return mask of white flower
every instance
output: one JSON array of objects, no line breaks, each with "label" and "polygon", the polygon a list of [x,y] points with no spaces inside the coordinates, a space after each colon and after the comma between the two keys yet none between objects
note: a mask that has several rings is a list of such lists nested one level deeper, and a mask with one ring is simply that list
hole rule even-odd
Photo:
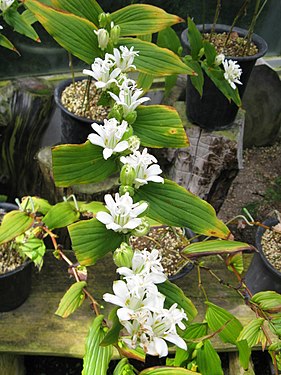
[{"label": "white flower", "polygon": [[[114,47],[113,54],[116,64],[116,66],[121,69],[122,72],[126,72],[133,68],[134,69],[136,69],[135,65],[133,65],[133,63],[135,56],[138,56],[138,51],[133,51],[134,47],[133,46],[129,49],[125,46],[120,46],[120,49]],[[121,49],[121,54],[120,52]]]},{"label": "white flower", "polygon": [[118,68],[113,69],[114,65],[114,62],[110,59],[110,55],[106,54],[105,59],[103,60],[97,57],[91,67],[92,70],[84,69],[82,74],[86,74],[91,76],[98,82],[95,82],[96,87],[101,89],[105,89],[107,88],[113,83],[117,84],[117,80],[116,79],[122,71]]},{"label": "white flower", "polygon": [[14,0],[0,0],[0,10],[4,11],[3,12],[5,11],[13,4]]},{"label": "white flower", "polygon": [[123,164],[129,164],[134,168],[136,172],[136,176],[134,184],[136,189],[137,189],[141,186],[146,184],[150,181],[160,183],[164,183],[164,179],[158,175],[162,173],[161,167],[157,164],[157,159],[152,155],[148,153],[146,147],[142,153],[136,150],[133,154],[126,157],[121,157],[120,160]]},{"label": "white flower", "polygon": [[120,125],[115,118],[108,119],[110,120],[104,119],[104,125],[100,125],[96,123],[94,123],[91,125],[94,131],[95,130],[97,134],[91,133],[88,137],[89,141],[93,144],[100,146],[104,148],[103,152],[103,156],[106,161],[113,153],[119,153],[125,151],[129,147],[129,143],[125,140],[122,141],[122,138],[127,130],[128,124],[124,119]]},{"label": "white flower", "polygon": [[127,81],[125,79],[125,84],[123,83],[120,89],[119,96],[111,92],[109,92],[110,96],[114,99],[117,104],[122,106],[123,110],[124,117],[125,117],[130,113],[134,111],[139,105],[151,99],[147,97],[143,97],[141,98],[139,97],[143,94],[143,90],[136,88],[136,85],[129,86],[127,85]]},{"label": "white flower", "polygon": [[118,193],[115,194],[115,201],[110,194],[106,194],[104,200],[105,198],[106,207],[109,211],[109,213],[103,212],[98,212],[96,216],[97,220],[105,224],[107,229],[110,229],[119,232],[126,233],[130,230],[137,228],[142,222],[141,218],[137,218],[141,214],[147,209],[148,205],[146,202],[140,203],[133,203],[133,199],[130,197],[129,193],[126,193],[120,197]]},{"label": "white flower", "polygon": [[235,82],[237,84],[242,84],[239,80],[242,73],[242,70],[237,62],[232,60],[226,60],[226,58],[223,62],[223,66],[225,71],[224,76],[224,77],[228,82],[233,89],[237,89],[236,88]]},{"label": "white flower", "polygon": [[218,54],[215,59],[215,65],[219,66],[220,65],[222,64],[225,59],[225,55],[223,54]]},{"label": "white flower", "polygon": [[98,39],[99,48],[102,50],[103,50],[107,47],[109,40],[109,34],[107,30],[103,28],[96,30],[93,32],[97,35]]},{"label": "white flower", "polygon": [[0,30],[3,29],[3,26],[0,25]]}]

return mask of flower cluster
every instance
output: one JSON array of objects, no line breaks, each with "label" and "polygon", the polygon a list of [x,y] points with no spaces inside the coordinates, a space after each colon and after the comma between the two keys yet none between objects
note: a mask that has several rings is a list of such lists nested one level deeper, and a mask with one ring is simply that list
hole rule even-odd
[{"label": "flower cluster", "polygon": [[221,65],[222,63],[225,72],[224,73],[224,77],[226,80],[234,90],[236,89],[236,85],[234,84],[242,84],[240,81],[241,73],[242,75],[242,70],[237,62],[230,59],[226,59],[224,55],[225,54],[220,54],[216,56],[216,65]]},{"label": "flower cluster", "polygon": [[166,280],[166,276],[163,272],[161,261],[158,250],[154,249],[152,252],[136,250],[133,255],[131,268],[121,267],[116,270],[124,279],[115,281],[113,285],[114,294],[107,293],[103,295],[104,300],[120,307],[117,311],[117,315],[121,323],[125,328],[130,336],[123,336],[124,342],[131,348],[141,347],[148,354],[161,357],[168,355],[168,347],[166,341],[170,342],[185,350],[187,349],[186,343],[177,333],[177,327],[185,330],[185,325],[182,321],[188,319],[183,310],[177,308],[177,304],[174,304],[168,309],[164,307],[165,300],[165,296],[158,291],[157,284],[162,283]]}]

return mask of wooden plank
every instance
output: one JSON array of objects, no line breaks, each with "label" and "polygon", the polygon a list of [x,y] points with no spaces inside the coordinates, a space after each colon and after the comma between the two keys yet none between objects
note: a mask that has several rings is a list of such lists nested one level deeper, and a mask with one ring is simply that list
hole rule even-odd
[{"label": "wooden plank", "polygon": [[239,356],[237,352],[232,352],[234,353],[229,353],[229,375],[255,375],[255,372],[254,372],[252,360],[250,360],[248,369],[246,370],[243,369],[240,364],[239,360]]}]

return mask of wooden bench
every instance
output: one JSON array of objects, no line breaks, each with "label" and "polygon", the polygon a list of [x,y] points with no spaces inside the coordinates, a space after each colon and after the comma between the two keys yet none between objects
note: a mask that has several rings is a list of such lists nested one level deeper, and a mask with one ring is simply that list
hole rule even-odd
[{"label": "wooden bench", "polygon": [[[54,258],[51,251],[48,251],[42,271],[33,273],[33,282],[31,295],[25,303],[14,311],[0,314],[0,375],[15,375],[25,373],[20,371],[23,365],[21,361],[23,355],[46,355],[82,358],[84,354],[85,342],[89,326],[94,316],[86,300],[82,306],[72,315],[66,319],[62,319],[54,314],[64,293],[73,281],[67,273],[67,267],[65,263]],[[202,282],[205,287],[210,301],[227,309],[240,319],[242,323],[247,323],[255,316],[244,303],[234,290],[229,289],[215,281],[208,272],[202,272]],[[103,293],[112,291],[112,282],[116,277],[115,268],[110,255],[89,269],[88,288],[98,301],[105,305],[105,315],[111,307],[102,302]],[[197,307],[199,314],[196,320],[202,320],[205,313],[205,307],[202,293],[198,287],[197,272],[194,268],[189,274],[176,282]],[[240,368],[234,346],[214,340],[215,348],[222,352],[230,352],[230,370],[229,375],[235,375],[244,374]],[[211,265],[215,265],[214,269],[221,278],[225,278],[226,271],[216,258],[206,260]],[[17,365],[18,371],[4,372],[1,366],[12,366]],[[113,357],[117,358],[117,350]],[[254,374],[248,370],[247,374]]]}]

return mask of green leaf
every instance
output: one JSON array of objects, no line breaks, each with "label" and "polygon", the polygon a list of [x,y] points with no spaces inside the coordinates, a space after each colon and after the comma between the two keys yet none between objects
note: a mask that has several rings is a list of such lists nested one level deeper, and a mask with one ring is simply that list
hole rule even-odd
[{"label": "green leaf", "polygon": [[105,205],[101,202],[91,201],[93,202],[88,203],[82,202],[78,202],[79,210],[82,214],[85,213],[92,213],[95,217],[96,213],[101,211],[105,212],[109,211],[105,208]]},{"label": "green leaf", "polygon": [[140,72],[138,76],[137,82],[137,86],[142,88],[142,89],[144,93],[148,91],[150,88],[152,84],[155,77],[155,76],[149,74],[143,73]]},{"label": "green leaf", "polygon": [[204,75],[201,66],[199,62],[190,60],[186,60],[186,63],[196,72],[197,76],[194,75],[190,77],[191,82],[200,95],[201,97],[203,92],[204,79]]},{"label": "green leaf", "polygon": [[178,75],[173,75],[169,76],[166,76],[165,79],[165,96],[166,98],[169,97],[171,91],[176,84],[177,82]]},{"label": "green leaf", "polygon": [[21,15],[23,19],[24,19],[26,23],[30,24],[30,25],[36,22],[37,20],[33,13],[30,10],[26,9]]},{"label": "green leaf", "polygon": [[43,265],[43,257],[45,253],[46,249],[45,245],[43,240],[38,238],[33,235],[29,236],[26,240],[24,233],[16,238],[16,241],[19,247],[18,251],[23,255],[27,256],[30,260],[31,259],[38,268],[40,270]]},{"label": "green leaf", "polygon": [[54,7],[60,9],[60,10],[64,10],[75,15],[86,19],[90,21],[94,24],[98,26],[99,24],[98,18],[99,14],[103,12],[102,8],[100,6],[97,1],[93,0],[52,0]]},{"label": "green leaf", "polygon": [[47,200],[37,197],[25,197],[21,200],[21,204],[24,209],[24,210],[28,210],[32,212],[34,208],[34,212],[39,212],[43,214],[44,216],[49,211],[52,206]]},{"label": "green leaf", "polygon": [[127,358],[124,358],[120,360],[114,370],[113,375],[135,375],[135,372],[132,365],[129,364],[129,362]]},{"label": "green leaf", "polygon": [[19,54],[19,53],[12,43],[9,40],[9,39],[0,33],[0,46],[4,47],[5,48],[9,49]]},{"label": "green leaf", "polygon": [[48,229],[52,230],[56,228],[60,228],[65,227],[71,224],[79,219],[80,215],[80,214],[73,206],[73,205],[68,202],[60,202],[52,207],[48,212],[43,218],[42,220],[44,224],[48,227]]},{"label": "green leaf", "polygon": [[100,346],[100,344],[103,339],[105,335],[105,332],[102,325],[104,316],[100,315],[94,319],[92,324],[87,338],[86,349],[86,353],[83,359],[83,368],[82,375],[107,375],[107,369],[113,353],[113,349],[111,345],[104,347]]},{"label": "green leaf", "polygon": [[101,223],[94,218],[90,220],[81,221],[73,224],[68,227],[72,243],[72,247],[75,252],[78,262],[82,265],[88,266],[96,263],[97,260],[101,258],[109,252],[114,250],[120,245],[123,240],[123,235],[115,232],[111,230],[106,229],[105,225]]},{"label": "green leaf", "polygon": [[269,327],[273,333],[279,337],[280,339],[281,335],[281,316],[280,318],[277,314],[277,317],[273,319],[271,319],[269,326]]},{"label": "green leaf", "polygon": [[39,36],[38,35],[31,25],[25,20],[25,17],[18,13],[16,9],[10,7],[8,10],[3,13],[3,17],[6,22],[17,32],[28,37],[29,38],[38,42],[40,42]]},{"label": "green leaf", "polygon": [[0,227],[0,245],[9,241],[20,235],[26,231],[32,226],[33,222],[33,218],[28,215],[28,213],[15,210],[5,214]]},{"label": "green leaf", "polygon": [[176,110],[172,107],[161,105],[151,105],[149,106],[139,106],[137,109],[137,118],[134,124],[133,123],[134,134],[139,137],[143,146],[156,148],[165,147],[177,148],[178,147],[186,147],[189,145],[185,130],[182,124],[182,122]]},{"label": "green leaf", "polygon": [[270,313],[277,313],[281,312],[281,295],[278,293],[274,291],[263,291],[258,293],[257,293],[251,298],[250,302],[257,304],[261,309],[266,311]]},{"label": "green leaf", "polygon": [[145,362],[145,355],[144,351],[141,347],[137,347],[136,349],[129,348],[124,342],[120,340],[118,343],[118,350],[121,356],[134,359],[140,362]]},{"label": "green leaf", "polygon": [[157,44],[158,46],[163,48],[167,48],[174,52],[174,53],[178,55],[180,50],[181,50],[181,43],[179,38],[177,34],[171,27],[167,27],[167,28],[159,32],[157,38]]},{"label": "green leaf", "polygon": [[246,340],[250,348],[260,343],[261,343],[263,348],[265,347],[266,343],[266,337],[264,333],[261,328],[264,323],[265,319],[261,318],[255,318],[257,319],[253,320],[244,327],[239,336],[237,340],[237,341]]},{"label": "green leaf", "polygon": [[212,81],[215,85],[225,96],[229,101],[231,100],[240,108],[242,104],[237,87],[236,88],[235,90],[231,87],[229,83],[225,80],[224,75],[224,71],[219,67],[210,67],[203,62],[202,64],[202,68],[203,68],[206,74]]},{"label": "green leaf", "polygon": [[212,66],[215,62],[215,61],[217,54],[216,50],[214,46],[214,45],[209,42],[205,40],[204,39],[203,43],[205,55],[207,60],[207,64],[210,66]]},{"label": "green leaf", "polygon": [[171,51],[167,49],[158,47],[158,46],[148,42],[141,40],[137,38],[120,38],[119,42],[119,46],[126,46],[130,49],[133,45],[136,51],[139,51],[139,56],[136,56],[134,60],[137,70],[148,74],[160,76],[164,76],[174,74],[194,74],[193,70],[186,65],[176,54]]},{"label": "green leaf", "polygon": [[165,366],[165,367],[158,366],[156,367],[152,367],[144,370],[139,373],[139,375],[200,375],[200,373],[191,371],[180,367]]},{"label": "green leaf", "polygon": [[202,35],[196,27],[195,23],[193,21],[189,16],[188,18],[188,38],[190,45],[191,51],[191,55],[194,60],[197,60],[200,51],[203,47]]},{"label": "green leaf", "polygon": [[52,149],[53,166],[53,170],[56,186],[65,187],[77,184],[84,184],[98,182],[102,181],[114,173],[118,171],[116,158],[112,157],[107,160],[104,159],[102,153],[102,148],[98,146],[94,145],[87,141],[86,143],[77,145],[76,144],[70,145],[61,145],[57,146]]},{"label": "green leaf", "polygon": [[246,340],[241,340],[236,343],[236,345],[239,351],[239,360],[241,365],[245,370],[248,369],[250,357],[251,355],[251,349],[250,349]]},{"label": "green leaf", "polygon": [[107,332],[105,336],[100,345],[102,346],[106,346],[112,344],[116,344],[118,341],[120,332],[123,327],[119,320],[119,319],[117,315],[117,310],[119,309],[119,305],[118,307],[115,307],[110,313],[109,319],[113,322],[112,323],[111,327]]},{"label": "green leaf", "polygon": [[240,275],[244,271],[243,256],[241,252],[237,252],[239,253],[232,254],[227,257],[226,262],[227,265],[229,270],[232,272],[234,272],[233,267]]},{"label": "green leaf", "polygon": [[136,200],[146,200],[149,204],[149,212],[148,216],[159,222],[170,226],[187,227],[196,233],[203,234],[207,236],[214,236],[222,238],[227,238],[231,233],[224,223],[217,218],[214,208],[205,201],[196,196],[174,182],[166,179],[164,184],[156,183],[150,183],[144,186],[140,187],[136,194]]},{"label": "green leaf", "polygon": [[224,309],[210,302],[205,302],[208,306],[205,318],[209,326],[214,332],[219,330],[223,327],[226,327],[220,331],[219,335],[223,342],[227,342],[231,343],[235,345],[238,337],[243,327],[239,320],[234,316],[230,313]]},{"label": "green leaf", "polygon": [[150,33],[154,33],[164,29],[177,23],[183,22],[183,19],[175,15],[170,14],[166,12],[162,9],[151,5],[143,4],[132,4],[121,9],[111,14],[112,21],[116,24],[120,26],[121,30],[121,36],[131,36],[144,35]]},{"label": "green leaf", "polygon": [[89,64],[92,64],[96,56],[101,56],[101,52],[98,46],[98,42],[97,37],[94,32],[97,28],[92,22],[72,14],[59,10],[57,10],[35,0],[23,0],[24,5],[31,11],[33,12],[37,19],[52,37],[64,48],[83,61]]},{"label": "green leaf", "polygon": [[253,251],[256,249],[251,245],[237,241],[217,240],[211,240],[207,241],[193,243],[187,246],[181,251],[190,258],[220,254],[231,254],[243,251]]},{"label": "green leaf", "polygon": [[58,308],[55,313],[57,315],[61,316],[62,318],[66,318],[79,308],[82,304],[85,298],[85,294],[83,290],[86,286],[86,282],[84,281],[79,281],[81,282],[77,282],[70,287],[61,300]]},{"label": "green leaf", "polygon": [[223,375],[223,370],[222,370],[220,358],[218,354],[213,347],[210,341],[206,340],[201,348],[197,349],[197,362],[199,370],[200,371],[202,375]]},{"label": "green leaf", "polygon": [[186,340],[191,340],[199,338],[201,338],[207,335],[208,328],[207,323],[194,323],[190,324],[181,336]]},{"label": "green leaf", "polygon": [[186,297],[182,290],[179,287],[168,280],[167,279],[164,283],[158,284],[157,285],[159,292],[165,295],[166,296],[165,303],[166,308],[170,308],[174,303],[177,303],[179,308],[182,308],[186,314],[189,322],[193,320],[197,314],[198,313],[196,308],[192,302],[188,297]]}]

